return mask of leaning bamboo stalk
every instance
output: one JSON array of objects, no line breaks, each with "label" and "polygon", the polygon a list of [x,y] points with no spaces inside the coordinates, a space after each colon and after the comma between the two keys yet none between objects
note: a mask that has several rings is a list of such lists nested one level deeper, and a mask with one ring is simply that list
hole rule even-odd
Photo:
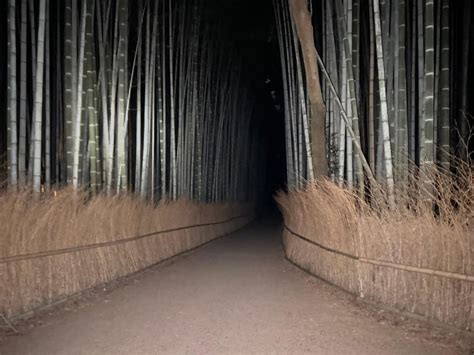
[{"label": "leaning bamboo stalk", "polygon": [[380,105],[381,114],[380,115],[380,121],[383,140],[384,165],[386,182],[390,204],[394,206],[394,187],[393,172],[389,124],[388,117],[388,110],[386,97],[385,74],[382,40],[379,6],[379,0],[374,0],[373,6],[374,14],[374,24],[376,40],[376,45],[377,63],[379,87]]},{"label": "leaning bamboo stalk", "polygon": [[362,165],[369,179],[373,182],[376,182],[372,171],[366,159],[358,138],[352,128],[352,125],[348,117],[343,104],[331,79],[328,73],[324,64],[318,54],[317,59],[322,72],[328,82],[329,86],[334,98],[340,109],[340,114],[344,121],[347,130],[352,139],[352,143],[353,143],[360,156]]},{"label": "leaning bamboo stalk", "polygon": [[127,15],[127,1],[120,0],[117,5],[119,8],[119,28],[118,63],[117,114],[117,135],[115,149],[116,147],[116,158],[115,177],[116,191],[125,190],[127,184],[126,179],[126,168],[125,145],[126,126],[127,124],[126,119],[128,108],[127,91],[128,93],[127,86],[128,82],[127,77],[127,73],[128,69],[126,60],[128,48],[127,43],[128,28]]},{"label": "leaning bamboo stalk", "polygon": [[[136,105],[135,128],[135,175],[134,180],[135,182],[134,187],[135,193],[139,193],[141,184],[141,168],[142,146],[141,142],[142,132],[142,61],[142,49],[143,45],[141,32],[143,27],[143,23],[140,24],[139,32],[137,42],[137,58],[136,95]],[[144,9],[143,1],[140,0],[138,5],[139,9],[139,13],[144,13],[142,9]],[[127,112],[128,115],[128,109]]]},{"label": "leaning bamboo stalk", "polygon": [[108,55],[111,56],[112,65],[111,66],[111,71],[109,77],[110,82],[109,93],[109,105],[110,109],[108,146],[106,184],[107,194],[112,194],[114,166],[114,159],[117,159],[115,152],[116,152],[117,138],[117,127],[118,123],[117,118],[117,98],[118,100],[117,90],[119,78],[119,54],[122,43],[119,39],[120,31],[119,32],[120,9],[120,5],[118,1],[115,5],[115,17],[113,35],[113,45]]},{"label": "leaning bamboo stalk", "polygon": [[[88,156],[88,160],[89,169],[84,170],[84,174],[89,176],[87,178],[90,182],[90,188],[94,195],[97,191],[99,186],[98,175],[99,156],[98,155],[98,135],[97,124],[96,95],[95,85],[96,77],[94,46],[93,16],[95,7],[94,2],[97,0],[93,0],[90,6],[88,7],[86,17],[86,51],[85,55],[87,59],[86,78],[86,83],[85,94],[87,111],[86,111],[88,122],[87,138]],[[86,155],[83,159],[87,159]],[[86,139],[85,134],[83,139]]]},{"label": "leaning bamboo stalk", "polygon": [[314,180],[314,171],[312,155],[310,136],[309,129],[309,120],[306,99],[306,93],[304,89],[303,75],[302,74],[303,69],[301,63],[300,56],[298,50],[298,41],[294,22],[292,23],[293,29],[293,37],[294,47],[297,52],[295,54],[296,61],[297,83],[298,90],[299,108],[301,111],[301,122],[303,126],[303,130],[304,138],[306,159],[307,169],[307,180]]},{"label": "leaning bamboo stalk", "polygon": [[[107,93],[107,80],[106,76],[107,72],[106,68],[107,68],[105,49],[104,38],[105,36],[103,28],[103,19],[101,9],[101,2],[96,0],[97,28],[98,49],[99,57],[99,78],[101,111],[102,133],[101,135],[102,139],[102,175],[108,177],[109,139],[109,125]],[[104,21],[107,27],[108,22]]]},{"label": "leaning bamboo stalk", "polygon": [[398,54],[397,56],[398,68],[395,68],[396,72],[397,83],[398,89],[395,93],[396,97],[396,110],[395,114],[396,124],[396,137],[397,141],[395,145],[398,149],[395,153],[398,164],[396,168],[398,180],[402,182],[406,180],[408,171],[408,141],[407,123],[408,121],[407,108],[406,57],[406,5],[405,0],[400,0],[398,10],[398,27],[397,31],[398,37]]},{"label": "leaning bamboo stalk", "polygon": [[[31,60],[30,58],[32,80],[33,84],[32,95],[35,96],[36,83],[37,43],[36,23],[35,16],[35,2],[32,0],[28,0],[28,11],[30,26],[30,32]],[[27,179],[29,183],[33,183],[33,169],[34,159],[32,158],[34,155],[35,123],[34,125],[35,119],[34,117],[35,111],[33,107],[32,113],[32,117],[28,126],[30,130],[29,135],[29,156],[27,172]]]}]

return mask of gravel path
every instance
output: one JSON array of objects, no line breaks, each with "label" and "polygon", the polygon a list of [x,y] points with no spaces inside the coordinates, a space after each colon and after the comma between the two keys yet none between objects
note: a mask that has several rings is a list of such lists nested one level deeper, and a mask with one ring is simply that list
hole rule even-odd
[{"label": "gravel path", "polygon": [[35,321],[35,327],[18,336],[8,337],[0,348],[0,354],[117,354],[196,353],[201,354],[220,353],[281,353],[368,354],[454,354],[460,350],[416,325],[410,327],[393,325],[378,313],[355,302],[352,297],[310,276],[286,261],[280,243],[280,225],[276,219],[266,219],[230,236],[220,239],[186,255],[177,258],[132,277],[119,287],[86,300],[71,308],[65,307]]}]

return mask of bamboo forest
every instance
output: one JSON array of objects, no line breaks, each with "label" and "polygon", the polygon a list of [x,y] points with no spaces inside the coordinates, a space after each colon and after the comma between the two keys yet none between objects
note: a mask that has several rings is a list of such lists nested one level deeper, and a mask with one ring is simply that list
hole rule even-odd
[{"label": "bamboo forest", "polygon": [[[34,190],[48,189],[55,185],[87,188],[94,193],[105,190],[109,194],[127,190],[152,199],[185,197],[193,199],[217,201],[227,198],[247,198],[242,192],[254,177],[247,174],[256,171],[251,160],[259,154],[253,154],[255,137],[250,129],[251,93],[245,87],[245,79],[238,57],[223,56],[233,48],[218,34],[222,25],[217,21],[204,21],[199,4],[143,1],[132,8],[128,1],[65,1],[10,1],[8,9],[8,74],[7,122],[8,179],[10,186],[31,184]],[[214,149],[225,144],[225,150]]]},{"label": "bamboo forest", "polygon": [[[302,73],[302,66],[306,67],[306,50],[302,43],[301,54],[295,32],[304,31],[290,22],[288,4],[275,1],[275,7],[280,48],[284,48],[281,54],[287,140],[288,184],[298,186],[314,176],[314,172],[351,185],[364,185],[365,179],[373,176],[390,186],[407,178],[410,163],[419,166],[435,163],[447,171],[451,168],[456,157],[468,161],[473,148],[469,144],[472,122],[468,99],[472,74],[469,65],[469,53],[472,42],[468,35],[471,31],[471,2],[429,1],[403,1],[322,1],[318,10],[319,21],[316,57],[320,67],[321,93],[326,111],[317,114],[322,124],[308,124],[308,116],[314,101],[304,89],[310,79]],[[326,164],[311,157],[310,135],[322,141],[326,138],[326,146],[317,148],[326,151]],[[320,172],[316,164],[329,166]],[[308,41],[314,41],[310,33]],[[310,125],[316,127],[308,132]],[[320,136],[324,128],[325,136]]]},{"label": "bamboo forest", "polygon": [[[303,352],[356,353],[469,353],[474,343],[474,171],[472,165],[474,149],[474,2],[468,0],[184,0],[5,0],[0,3],[0,117],[0,353],[90,353],[96,343],[104,344],[103,353],[299,353]],[[79,305],[71,306],[91,331],[67,340],[78,329],[60,307],[78,297],[107,298],[107,287],[129,323],[97,303],[87,317]],[[130,327],[143,334],[139,324],[151,324],[146,340],[126,342],[127,335],[112,337]],[[348,294],[389,312],[381,321],[368,306],[342,301]],[[339,348],[331,344],[346,316],[352,330]],[[424,329],[409,335],[414,348],[404,348],[399,327]],[[189,326],[185,337],[171,320],[178,314]],[[324,334],[316,328],[326,312],[333,320]],[[154,288],[129,289],[120,283],[152,283]],[[314,276],[307,292],[299,268]],[[48,324],[40,332],[29,319],[32,315]],[[106,332],[98,316],[102,313],[113,321]],[[227,310],[234,308],[251,315],[244,320]],[[273,302],[276,313],[269,317],[264,302]],[[434,335],[439,324],[455,330]],[[328,304],[342,304],[333,316]],[[142,317],[136,321],[130,310],[136,307]],[[155,329],[164,332],[157,338],[148,335]],[[297,342],[293,331],[300,329],[302,341]],[[165,291],[162,299],[146,298]],[[407,325],[405,315],[413,318],[414,325]],[[260,321],[271,329],[264,335]],[[305,317],[319,321],[305,325]],[[384,332],[375,319],[389,327]],[[47,320],[54,313],[59,323]],[[206,311],[208,302],[217,308]],[[336,285],[335,293],[325,290]]]}]

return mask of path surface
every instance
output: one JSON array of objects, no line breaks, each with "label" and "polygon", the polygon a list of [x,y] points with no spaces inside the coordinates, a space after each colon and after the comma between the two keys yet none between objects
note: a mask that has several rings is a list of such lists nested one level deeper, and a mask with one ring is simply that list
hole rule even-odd
[{"label": "path surface", "polygon": [[75,310],[57,312],[40,325],[22,335],[9,338],[0,348],[0,354],[115,354],[196,353],[200,354],[219,353],[257,353],[402,354],[443,354],[456,352],[453,347],[410,335],[405,327],[398,327],[382,322],[351,300],[350,296],[308,275],[286,261],[280,243],[280,227],[278,221],[267,219],[228,237],[220,239],[192,252],[133,277],[127,284],[100,296]]}]

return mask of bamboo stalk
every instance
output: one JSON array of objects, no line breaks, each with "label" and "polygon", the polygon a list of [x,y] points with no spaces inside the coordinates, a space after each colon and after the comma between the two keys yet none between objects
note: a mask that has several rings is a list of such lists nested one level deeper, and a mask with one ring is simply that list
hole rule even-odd
[{"label": "bamboo stalk", "polygon": [[34,145],[33,166],[33,190],[39,194],[41,185],[41,159],[42,153],[41,149],[42,133],[42,124],[43,92],[44,59],[45,34],[46,0],[40,0],[39,9],[38,33],[37,42],[36,71],[35,105],[34,120],[34,137],[33,141]]},{"label": "bamboo stalk", "polygon": [[8,144],[7,148],[8,152],[8,181],[10,186],[15,187],[18,183],[18,160],[17,123],[17,76],[16,31],[16,0],[9,0],[8,15],[8,25],[9,29],[8,34],[8,121],[7,126],[8,140]]}]

